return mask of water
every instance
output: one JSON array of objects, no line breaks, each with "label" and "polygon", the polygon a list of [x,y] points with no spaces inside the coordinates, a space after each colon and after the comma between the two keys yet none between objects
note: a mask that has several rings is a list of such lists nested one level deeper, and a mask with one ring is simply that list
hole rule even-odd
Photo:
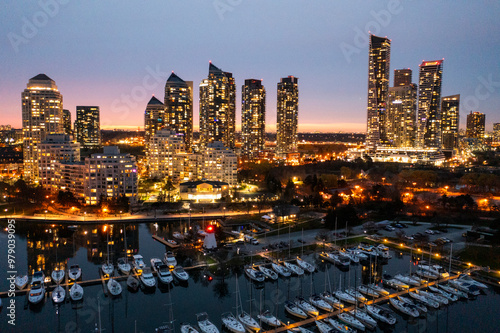
[{"label": "water", "polygon": [[[269,309],[285,323],[296,321],[284,312],[283,301],[299,296],[308,296],[312,293],[324,291],[327,272],[332,287],[336,289],[339,284],[354,286],[369,279],[369,267],[360,265],[352,266],[349,272],[343,272],[329,264],[317,262],[319,270],[315,274],[289,278],[257,285],[248,280],[240,267],[228,271],[225,278],[215,276],[211,282],[204,270],[190,271],[191,277],[187,285],[173,284],[171,288],[157,288],[153,291],[139,290],[136,294],[127,290],[125,282],[121,282],[124,290],[121,296],[115,299],[104,296],[101,284],[84,287],[84,301],[77,308],[70,302],[57,307],[49,297],[40,305],[25,307],[25,295],[16,297],[16,328],[7,324],[6,310],[5,306],[7,299],[3,297],[4,307],[0,315],[0,332],[91,332],[99,320],[99,307],[102,327],[107,332],[141,332],[153,332],[155,328],[170,320],[171,312],[175,321],[176,332],[180,331],[179,324],[186,321],[196,325],[196,313],[208,312],[210,319],[221,328],[220,314],[229,311],[235,313],[236,301],[236,275],[240,292],[243,309],[255,316],[261,307]],[[107,258],[106,233],[110,231],[110,258],[114,261],[125,253],[125,234],[122,225],[115,225],[111,231],[102,225],[79,227],[75,229],[64,226],[56,226],[52,228],[44,224],[30,223],[28,227],[16,226],[16,269],[20,272],[32,272],[40,267],[44,269],[46,276],[59,261],[66,267],[77,262],[82,267],[84,280],[99,278],[98,269]],[[396,312],[398,323],[393,327],[376,328],[375,332],[499,332],[498,305],[500,301],[500,294],[491,288],[474,300],[456,302],[438,310],[429,310],[426,318],[408,321]],[[166,247],[150,238],[153,233],[168,237],[173,231],[186,230],[187,224],[160,224],[156,226],[152,224],[142,224],[126,227],[126,241],[128,254],[141,253],[148,264],[151,257],[162,257]],[[384,265],[373,265],[373,272],[380,277],[386,274],[406,273],[409,269],[409,256],[392,252],[394,258]],[[6,261],[7,235],[3,229],[0,235],[1,267]],[[8,288],[6,269],[1,269],[0,274],[0,290],[5,292]],[[189,253],[178,252],[178,258],[181,262]],[[203,260],[203,255],[198,253],[195,260]],[[308,260],[315,261],[311,255]]]}]

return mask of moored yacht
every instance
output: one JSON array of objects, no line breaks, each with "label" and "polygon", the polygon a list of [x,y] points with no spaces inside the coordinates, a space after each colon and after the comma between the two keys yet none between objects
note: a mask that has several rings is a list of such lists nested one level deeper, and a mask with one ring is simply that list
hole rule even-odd
[{"label": "moored yacht", "polygon": [[244,326],[247,330],[255,332],[259,332],[261,329],[259,323],[246,312],[242,311],[237,317],[237,318]]},{"label": "moored yacht", "polygon": [[107,286],[109,293],[113,296],[117,296],[122,293],[122,288],[119,282],[112,278],[111,277],[108,281]]},{"label": "moored yacht", "polygon": [[439,287],[449,293],[456,295],[457,297],[466,299],[468,298],[468,294],[455,288],[451,287],[452,286],[440,284]]},{"label": "moored yacht", "polygon": [[439,278],[447,278],[449,277],[449,273],[445,271],[443,267],[439,265],[427,265],[419,264],[417,267],[417,269],[427,272],[436,276]]},{"label": "moored yacht", "polygon": [[449,293],[441,289],[440,289],[436,286],[429,286],[429,290],[430,290],[436,294],[446,298],[447,300],[451,302],[454,302],[458,300],[458,296],[455,295],[451,293]]},{"label": "moored yacht", "polygon": [[203,333],[219,333],[219,331],[215,325],[209,320],[208,315],[206,312],[202,312],[204,313],[199,313],[196,315],[197,319],[198,326]]},{"label": "moored yacht", "polygon": [[309,315],[312,316],[317,316],[319,315],[319,311],[312,305],[308,302],[302,297],[296,297],[295,302],[296,305]]},{"label": "moored yacht", "polygon": [[282,325],[283,323],[277,318],[273,315],[272,314],[269,310],[264,310],[266,311],[261,312],[261,314],[257,315],[258,319],[262,322],[272,327],[278,327]]},{"label": "moored yacht", "polygon": [[83,289],[79,284],[75,282],[70,289],[70,292],[69,290],[71,300],[75,301],[79,301],[82,300],[84,294],[84,290]]},{"label": "moored yacht", "polygon": [[367,328],[372,329],[376,328],[377,326],[377,321],[370,316],[365,310],[358,309],[354,309],[349,312],[351,315],[363,323]]},{"label": "moored yacht", "polygon": [[390,294],[389,291],[388,291],[381,287],[377,284],[370,284],[366,286],[373,290],[382,296],[386,296]]},{"label": "moored yacht", "polygon": [[71,265],[68,271],[68,277],[72,280],[77,280],[81,277],[82,273],[82,271],[79,265],[75,264],[73,265]]},{"label": "moored yacht", "polygon": [[265,275],[260,271],[256,269],[251,266],[248,266],[244,268],[245,274],[252,280],[258,282],[264,282],[265,278]]},{"label": "moored yacht", "polygon": [[66,270],[57,268],[52,271],[51,276],[52,280],[57,284],[58,284],[64,279],[65,273],[65,271]]},{"label": "moored yacht", "polygon": [[414,291],[418,294],[423,296],[429,299],[432,299],[438,302],[442,305],[446,305],[450,302],[444,297],[430,292],[419,290]]},{"label": "moored yacht", "polygon": [[258,268],[260,272],[261,272],[267,277],[272,280],[277,280],[278,278],[278,274],[274,271],[268,268],[263,265],[259,265]]},{"label": "moored yacht", "polygon": [[312,273],[316,270],[316,267],[312,264],[304,260],[299,257],[296,258],[297,265],[303,269],[305,271]]},{"label": "moored yacht", "polygon": [[64,288],[61,286],[59,285],[58,284],[52,292],[52,299],[54,303],[61,303],[65,300],[66,292]]},{"label": "moored yacht", "polygon": [[367,301],[367,298],[364,296],[358,291],[353,288],[348,288],[348,289],[344,291],[351,296],[357,299],[358,301],[363,303]]},{"label": "moored yacht", "polygon": [[330,330],[331,332],[333,328],[330,325],[323,321],[315,320],[315,323],[317,327],[319,332],[322,333],[330,333]]},{"label": "moored yacht", "polygon": [[173,269],[172,274],[181,282],[186,281],[189,279],[189,275],[184,269],[182,266],[177,266]]},{"label": "moored yacht", "polygon": [[150,261],[152,270],[155,272],[157,272],[157,266],[161,265],[162,264],[163,264],[162,260],[158,258],[151,258]]},{"label": "moored yacht", "polygon": [[361,293],[370,297],[372,297],[376,298],[380,296],[380,294],[373,289],[365,285],[360,285],[362,286],[358,286],[357,290]]},{"label": "moored yacht", "polygon": [[294,303],[289,301],[286,301],[284,305],[286,311],[290,314],[299,318],[305,319],[308,317],[306,313]]},{"label": "moored yacht", "polygon": [[353,304],[356,304],[356,300],[354,297],[344,291],[338,290],[334,292],[334,295],[341,301]]},{"label": "moored yacht", "polygon": [[167,251],[164,255],[164,263],[171,269],[173,269],[176,265],[177,267],[177,261],[173,252],[171,251]]},{"label": "moored yacht", "polygon": [[271,265],[273,270],[280,275],[281,275],[284,277],[288,277],[292,274],[291,273],[289,269],[277,263],[273,262]]},{"label": "moored yacht", "polygon": [[227,329],[233,333],[245,333],[245,329],[242,323],[239,322],[232,313],[228,312],[221,314],[221,319],[223,323],[223,324]]},{"label": "moored yacht", "polygon": [[422,303],[416,302],[415,302],[411,299],[407,297],[402,296],[398,296],[398,300],[402,301],[402,302],[407,304],[410,308],[415,308],[419,313],[423,315],[428,312],[427,306]]},{"label": "moored yacht", "polygon": [[43,272],[44,271],[39,270],[33,274],[31,283],[33,284],[35,282],[40,282],[45,283],[45,276]]},{"label": "moored yacht", "polygon": [[345,312],[343,313],[338,314],[338,318],[343,322],[348,325],[353,327],[361,331],[365,331],[365,325],[357,319],[352,316],[351,314]]},{"label": "moored yacht", "polygon": [[331,293],[327,291],[320,293],[320,297],[324,300],[330,304],[334,307],[338,309],[340,309],[344,308],[344,304]]},{"label": "moored yacht", "polygon": [[420,286],[420,282],[416,279],[410,276],[405,276],[401,274],[396,274],[394,277],[394,279],[398,280],[408,285],[415,286]]},{"label": "moored yacht", "polygon": [[432,299],[430,299],[420,294],[418,294],[414,292],[410,292],[408,293],[410,297],[425,305],[436,309],[440,306],[439,302],[436,301]]},{"label": "moored yacht", "polygon": [[201,333],[196,329],[190,324],[188,323],[181,323],[180,326],[181,333]]},{"label": "moored yacht", "polygon": [[117,263],[118,268],[122,274],[127,275],[129,274],[131,270],[131,266],[127,261],[125,258],[118,258]]},{"label": "moored yacht", "polygon": [[319,295],[312,295],[309,299],[310,303],[315,307],[327,312],[331,312],[333,311],[333,307]]},{"label": "moored yacht", "polygon": [[173,281],[173,277],[167,265],[162,263],[156,267],[157,274],[159,281],[165,284],[168,284],[172,282]]},{"label": "moored yacht", "polygon": [[29,277],[28,279],[28,275],[18,275],[17,277],[16,275],[15,283],[16,287],[21,290],[25,288],[28,283]]},{"label": "moored yacht", "polygon": [[331,325],[335,332],[355,333],[357,332],[356,330],[344,324],[338,320],[331,318],[327,318],[326,321]]},{"label": "moored yacht", "polygon": [[488,286],[485,284],[475,280],[467,274],[461,274],[458,278],[458,280],[467,282],[479,288],[480,289],[488,289]]},{"label": "moored yacht", "polygon": [[144,262],[143,256],[139,254],[135,255],[133,255],[133,263],[132,265],[136,274],[141,274],[143,270],[146,266]]},{"label": "moored yacht", "polygon": [[148,268],[144,268],[142,271],[142,273],[139,278],[140,278],[145,287],[154,288],[156,285],[156,280],[153,275],[151,270]]},{"label": "moored yacht", "polygon": [[392,306],[401,312],[409,316],[414,318],[418,318],[420,315],[419,311],[413,306],[395,298],[391,298],[389,301]]},{"label": "moored yacht", "polygon": [[300,267],[299,266],[286,261],[285,262],[284,260],[283,265],[287,268],[293,273],[300,276],[304,274],[304,270]]},{"label": "moored yacht", "polygon": [[365,308],[368,313],[373,317],[378,320],[382,322],[390,325],[394,325],[397,321],[396,318],[390,310],[378,305],[373,304],[371,305],[365,305]]},{"label": "moored yacht", "polygon": [[407,284],[399,280],[393,278],[391,279],[384,279],[383,282],[386,285],[399,290],[405,290],[410,288],[411,287]]},{"label": "moored yacht", "polygon": [[132,276],[134,275],[129,275],[127,279],[127,285],[131,290],[136,291],[138,290],[139,286],[139,282],[136,277]]},{"label": "moored yacht", "polygon": [[43,281],[37,280],[33,282],[32,282],[30,286],[30,289],[28,297],[28,301],[33,304],[37,304],[41,302],[44,298],[45,296],[45,286]]}]

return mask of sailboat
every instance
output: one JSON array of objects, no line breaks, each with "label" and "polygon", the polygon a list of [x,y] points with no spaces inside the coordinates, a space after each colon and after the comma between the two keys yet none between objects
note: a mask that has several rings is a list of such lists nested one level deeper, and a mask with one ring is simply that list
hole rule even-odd
[{"label": "sailboat", "polygon": [[199,333],[199,331],[190,324],[188,323],[181,323],[180,326],[181,333]]},{"label": "sailboat", "polygon": [[196,314],[198,326],[203,333],[219,333],[219,331],[215,325],[209,320],[208,315],[206,312],[204,312]]},{"label": "sailboat", "polygon": [[57,284],[59,284],[63,279],[65,275],[65,270],[63,269],[59,266],[58,257],[58,246],[56,246],[56,263],[58,263],[58,266],[52,271],[51,276],[52,280]]},{"label": "sailboat", "polygon": [[104,228],[105,231],[107,231],[107,238],[107,244],[106,242],[107,248],[107,262],[102,265],[101,267],[102,271],[105,276],[108,276],[112,274],[114,270],[114,268],[113,264],[109,262],[109,230],[108,232],[107,229],[107,224]]},{"label": "sailboat", "polygon": [[111,295],[116,296],[117,296],[122,293],[122,288],[119,282],[112,278],[111,278],[108,280],[107,287]]},{"label": "sailboat", "polygon": [[278,278],[278,274],[274,271],[268,268],[263,265],[259,265],[258,267],[259,271],[263,273],[266,277],[272,280],[277,280]]},{"label": "sailboat", "polygon": [[129,274],[131,270],[131,266],[129,262],[128,264],[127,246],[126,227],[124,224],[124,251],[125,257],[117,259],[117,263],[118,269],[123,273],[121,274],[127,275]]},{"label": "sailboat", "polygon": [[20,290],[24,289],[28,283],[29,280],[28,275],[18,275],[17,277],[16,275],[15,283],[16,287]]},{"label": "sailboat", "polygon": [[52,294],[51,294],[53,302],[57,304],[57,303],[61,303],[65,300],[66,292],[64,288],[58,284],[52,292]]},{"label": "sailboat", "polygon": [[73,301],[78,301],[82,300],[84,293],[83,289],[79,284],[75,283],[74,283],[70,289],[70,296]]},{"label": "sailboat", "polygon": [[[334,307],[338,309],[342,309],[345,305],[342,303],[332,294],[331,289],[328,267],[327,266],[327,270],[325,270],[325,288],[324,292],[320,293],[320,297]],[[327,291],[327,283],[329,287],[328,286],[329,291]]]},{"label": "sailboat", "polygon": [[[239,293],[239,286],[238,281],[236,278],[237,307],[236,309],[237,319],[244,325],[247,330],[254,332],[258,332],[262,329],[261,328],[259,324],[251,315],[251,302],[252,300],[250,296],[250,314],[244,311],[242,307],[240,291]],[[240,305],[241,311],[242,312],[238,313],[239,309],[238,308],[238,300]]]}]

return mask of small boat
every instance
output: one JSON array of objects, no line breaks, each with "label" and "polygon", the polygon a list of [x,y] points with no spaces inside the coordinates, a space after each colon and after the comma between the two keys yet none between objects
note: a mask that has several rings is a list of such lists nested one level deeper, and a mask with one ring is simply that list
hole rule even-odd
[{"label": "small boat", "polygon": [[102,264],[101,269],[104,275],[107,276],[111,276],[113,274],[114,270],[114,266],[113,264],[108,262],[109,263],[106,263]]},{"label": "small boat", "polygon": [[129,274],[131,270],[131,266],[127,261],[125,258],[120,258],[117,260],[117,264],[118,268],[122,273],[122,274],[127,275]]},{"label": "small boat", "polygon": [[325,261],[332,262],[330,263],[336,264],[338,261],[338,259],[336,255],[332,253],[324,252],[323,252],[319,254],[320,258],[324,260]]},{"label": "small boat", "polygon": [[373,290],[382,296],[386,296],[390,294],[390,292],[388,291],[376,284],[371,284],[367,285],[367,287]]},{"label": "small boat", "polygon": [[488,289],[488,287],[487,285],[475,280],[472,278],[467,274],[461,274],[458,278],[457,280],[464,281],[470,283],[480,289]]},{"label": "small boat", "polygon": [[162,264],[163,264],[162,260],[158,258],[151,258],[150,261],[152,270],[155,272],[157,272],[157,270],[156,266]]},{"label": "small boat", "polygon": [[283,264],[285,267],[289,269],[292,273],[297,275],[299,276],[304,274],[304,270],[300,267],[299,266],[286,261],[284,261]]},{"label": "small boat", "polygon": [[320,297],[324,300],[330,304],[334,307],[338,309],[340,309],[344,308],[344,304],[331,293],[326,291],[321,293],[320,292]]},{"label": "small boat", "polygon": [[357,290],[361,293],[370,297],[378,298],[381,295],[373,289],[365,285],[360,285],[362,286],[358,286]]},{"label": "small boat", "polygon": [[357,257],[359,260],[360,261],[368,260],[369,258],[369,256],[363,253],[358,249],[353,248],[349,248],[348,250],[347,248],[345,252],[349,254],[354,257]]},{"label": "small boat", "polygon": [[440,284],[439,287],[447,292],[455,295],[460,298],[468,299],[468,294],[455,288],[451,287],[452,286]]},{"label": "small boat", "polygon": [[305,271],[312,273],[316,270],[316,267],[312,264],[304,260],[299,257],[296,258],[297,265]]},{"label": "small boat", "polygon": [[157,274],[159,281],[165,284],[168,284],[172,282],[173,281],[173,277],[167,265],[162,263],[156,267]]},{"label": "small boat", "polygon": [[284,305],[286,311],[290,314],[297,317],[302,319],[306,319],[308,317],[306,313],[294,303],[290,302],[291,301],[286,301]]},{"label": "small boat", "polygon": [[202,312],[204,313],[199,313],[196,315],[197,319],[198,326],[203,333],[219,333],[219,331],[215,325],[209,320],[208,315],[206,312]]},{"label": "small boat", "polygon": [[66,292],[64,288],[61,286],[59,285],[58,284],[52,292],[52,299],[55,304],[60,303],[64,301],[65,300]]},{"label": "small boat", "polygon": [[378,253],[379,257],[383,258],[384,259],[391,259],[392,257],[390,254],[389,249],[388,247],[382,244],[379,244],[375,249]]},{"label": "small boat", "polygon": [[247,266],[244,270],[246,275],[252,280],[258,282],[264,282],[265,278],[265,275],[260,271],[255,269],[251,266]]},{"label": "small boat", "polygon": [[260,272],[261,272],[267,277],[272,280],[277,280],[278,278],[278,274],[274,271],[268,268],[263,265],[259,265],[258,268]]},{"label": "small boat", "polygon": [[413,286],[420,286],[420,282],[416,279],[410,276],[405,276],[400,274],[396,274],[394,277],[394,279],[396,279],[404,283],[405,284]]},{"label": "small boat", "polygon": [[178,240],[182,240],[181,241],[185,239],[183,238],[185,238],[183,234],[179,232],[173,232],[172,236]]},{"label": "small boat", "polygon": [[57,284],[59,284],[63,279],[65,275],[65,270],[57,268],[56,269],[52,271],[51,276],[52,280]]},{"label": "small boat", "polygon": [[427,279],[438,279],[438,275],[426,270],[418,269],[417,268],[416,274],[423,277]]},{"label": "small boat", "polygon": [[390,325],[394,325],[395,324],[397,320],[392,311],[383,307],[378,305],[373,304],[371,305],[365,305],[365,308],[368,313],[373,317],[378,320],[382,322]]},{"label": "small boat", "polygon": [[72,280],[77,280],[81,277],[82,273],[82,271],[78,264],[74,264],[76,265],[71,265],[68,271],[68,277]]},{"label": "small boat", "polygon": [[238,319],[244,326],[247,330],[252,331],[259,332],[261,329],[259,323],[246,312],[242,310],[242,313],[238,315]]},{"label": "small boat", "polygon": [[367,298],[362,294],[358,291],[353,288],[350,288],[345,290],[346,293],[355,298],[359,301],[357,302],[361,302],[363,303],[367,301]]},{"label": "small boat", "polygon": [[419,264],[416,268],[422,271],[425,271],[436,276],[438,277],[436,278],[447,278],[450,276],[448,272],[446,272],[442,266],[438,265],[427,265]]},{"label": "small boat", "polygon": [[34,284],[33,283],[38,281],[39,282],[45,283],[45,276],[43,272],[44,271],[38,270],[40,271],[35,272],[32,277],[32,282],[30,283]]},{"label": "small boat", "polygon": [[340,301],[349,303],[354,304],[356,304],[356,300],[353,296],[343,291],[339,290],[334,292],[335,297],[337,297]]},{"label": "small boat", "polygon": [[389,301],[392,306],[401,312],[409,316],[414,318],[418,318],[420,315],[419,311],[413,306],[395,298],[391,298]]},{"label": "small boat", "polygon": [[356,264],[359,263],[360,259],[359,256],[352,252],[345,251],[341,251],[340,254],[348,258],[351,262]]},{"label": "small boat", "polygon": [[428,298],[420,294],[418,294],[414,292],[409,292],[409,296],[414,299],[423,304],[432,308],[438,309],[440,305],[439,302],[435,301],[435,300]]},{"label": "small boat", "polygon": [[30,285],[30,289],[28,297],[28,301],[32,304],[37,304],[41,302],[44,299],[45,295],[45,286],[43,281],[37,280]]},{"label": "small boat", "polygon": [[166,242],[171,245],[176,246],[178,245],[178,242],[174,240],[170,239],[167,239]]},{"label": "small boat", "polygon": [[282,325],[283,323],[273,315],[271,313],[269,310],[266,310],[261,313],[262,314],[257,315],[257,317],[261,322],[266,324],[269,326],[274,327],[278,327]]},{"label": "small boat", "polygon": [[156,280],[153,275],[151,270],[149,268],[145,268],[142,270],[142,274],[140,275],[140,279],[144,285],[145,287],[154,288],[156,285]]},{"label": "small boat", "polygon": [[131,290],[136,291],[138,290],[139,286],[139,282],[133,275],[129,275],[127,279],[127,285]]},{"label": "small boat", "polygon": [[454,279],[456,280],[450,280],[449,283],[452,286],[470,295],[475,296],[479,295],[480,293],[480,289],[475,285],[467,281],[462,281],[458,279]]},{"label": "small boat", "polygon": [[330,333],[330,330],[331,332],[333,328],[330,325],[323,321],[315,320],[315,323],[317,327],[319,332],[322,333]]},{"label": "small boat", "polygon": [[180,325],[180,329],[181,333],[201,333],[196,329],[191,325],[192,324],[187,323],[181,323]]},{"label": "small boat", "polygon": [[446,305],[449,303],[447,298],[446,300],[446,298],[439,295],[433,293],[420,290],[418,290],[414,291],[418,294],[419,294],[430,299],[432,299],[438,302],[442,305]]},{"label": "small boat", "polygon": [[295,302],[296,305],[309,315],[312,316],[318,316],[319,314],[319,312],[317,308],[316,308],[308,302],[302,297],[296,297]]},{"label": "small boat", "polygon": [[459,297],[451,293],[449,293],[435,286],[429,286],[429,290],[430,290],[436,294],[446,298],[448,301],[453,302],[457,301]]},{"label": "small boat", "polygon": [[332,327],[334,331],[339,332],[351,333],[355,333],[358,332],[354,329],[346,325],[335,319],[331,318],[327,318],[326,320]]},{"label": "small boat", "polygon": [[424,304],[416,302],[407,297],[402,296],[398,296],[398,300],[399,300],[405,303],[411,308],[415,308],[419,313],[423,315],[428,312],[428,310],[426,306]]},{"label": "small boat", "polygon": [[281,275],[284,277],[289,277],[291,274],[290,270],[287,268],[283,266],[273,262],[271,265],[273,270],[280,275]]},{"label": "small boat", "polygon": [[399,280],[392,278],[394,279],[384,279],[383,282],[386,285],[393,288],[400,290],[405,290],[410,288],[411,287],[407,284]]},{"label": "small boat", "polygon": [[138,254],[133,256],[133,267],[136,273],[139,274],[142,272],[142,271],[146,266],[143,259],[142,255]]},{"label": "small boat", "polygon": [[74,283],[70,289],[70,292],[69,290],[71,300],[75,301],[79,301],[82,300],[84,294],[84,290],[83,289],[78,283]]},{"label": "small boat", "polygon": [[118,296],[122,291],[122,287],[119,282],[112,278],[108,279],[107,288],[109,292],[112,296]]},{"label": "small boat", "polygon": [[28,275],[18,275],[17,277],[16,275],[15,283],[16,287],[21,290],[25,288],[28,283]]},{"label": "small boat", "polygon": [[189,274],[184,270],[182,266],[176,266],[172,272],[172,274],[180,281],[187,281],[189,278]]},{"label": "small boat", "polygon": [[176,265],[177,267],[177,261],[174,254],[171,251],[167,251],[164,255],[164,263],[170,268],[174,268]]},{"label": "small boat", "polygon": [[351,315],[363,323],[367,328],[372,329],[376,328],[377,326],[377,321],[370,316],[365,310],[358,309],[354,309],[349,312]]},{"label": "small boat", "polygon": [[345,312],[343,313],[338,314],[338,317],[341,321],[350,326],[361,331],[365,331],[365,325],[357,319],[348,313]]},{"label": "small boat", "polygon": [[244,333],[246,332],[244,327],[243,324],[238,321],[232,313],[228,312],[221,314],[221,319],[224,326],[230,331],[234,333]]},{"label": "small boat", "polygon": [[309,299],[310,303],[315,307],[327,312],[331,312],[333,311],[333,307],[319,295],[312,295]]}]

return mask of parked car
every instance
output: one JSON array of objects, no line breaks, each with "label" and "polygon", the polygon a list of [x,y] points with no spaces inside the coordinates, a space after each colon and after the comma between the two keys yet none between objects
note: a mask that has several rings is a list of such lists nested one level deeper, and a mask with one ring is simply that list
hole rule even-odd
[{"label": "parked car", "polygon": [[414,240],[414,237],[406,235],[405,236],[404,235],[405,239],[410,240]]},{"label": "parked car", "polygon": [[432,230],[428,229],[424,231],[426,232],[425,233],[432,235],[436,233]]},{"label": "parked car", "polygon": [[403,227],[400,223],[396,223],[396,224],[391,225],[396,228],[403,228]]},{"label": "parked car", "polygon": [[384,229],[388,231],[393,231],[396,229],[394,227],[387,225],[389,226],[385,226]]}]

